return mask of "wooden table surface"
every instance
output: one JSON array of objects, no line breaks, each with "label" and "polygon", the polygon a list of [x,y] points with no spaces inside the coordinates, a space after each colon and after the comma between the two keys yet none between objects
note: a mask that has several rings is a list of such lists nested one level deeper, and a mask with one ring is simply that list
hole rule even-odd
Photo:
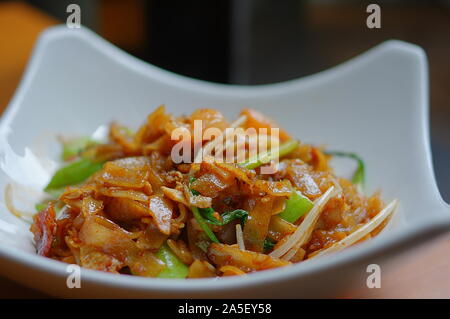
[{"label": "wooden table surface", "polygon": [[[416,248],[401,256],[392,260],[387,267],[382,269],[382,284],[380,289],[373,289],[350,287],[338,297],[351,298],[450,298],[450,234],[439,237],[433,241]],[[0,60],[0,111],[6,106],[14,91],[23,71],[38,33],[45,28],[56,23],[56,21],[37,10],[21,3],[7,3],[0,3],[0,37],[1,41]],[[0,298],[47,298],[47,295],[22,286],[4,278],[0,277]],[[14,32],[10,32],[13,25]]]}]

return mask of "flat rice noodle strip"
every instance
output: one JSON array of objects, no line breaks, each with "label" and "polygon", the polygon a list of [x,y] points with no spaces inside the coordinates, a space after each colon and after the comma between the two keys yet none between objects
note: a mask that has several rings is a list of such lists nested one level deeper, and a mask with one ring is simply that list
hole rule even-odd
[{"label": "flat rice noodle strip", "polygon": [[191,188],[199,192],[203,196],[213,198],[217,197],[220,192],[225,189],[228,185],[226,184],[219,178],[214,174],[207,173],[201,176],[191,183]]},{"label": "flat rice noodle strip", "polygon": [[133,157],[127,157],[115,160],[110,163],[114,163],[118,167],[139,171],[146,170],[152,165],[150,158],[146,156],[137,156]]},{"label": "flat rice noodle strip", "polygon": [[[190,127],[189,123],[185,123],[185,118],[178,118],[176,119],[172,117],[172,118],[165,123],[164,129],[167,136],[171,137],[172,133],[175,129],[180,129],[189,131]],[[178,142],[183,139],[181,137],[177,140],[173,141]]]},{"label": "flat rice noodle strip", "polygon": [[57,227],[54,208],[51,202],[47,207],[47,208],[35,215],[33,218],[34,223],[31,225],[30,230],[34,235],[34,240],[36,245],[37,253],[42,256],[48,256],[51,250],[52,244],[56,231]]},{"label": "flat rice noodle strip", "polygon": [[77,199],[81,199],[88,196],[95,196],[97,189],[95,185],[84,185],[77,187],[69,186],[65,188],[64,193],[61,194],[60,199],[61,200],[65,202],[69,200]]},{"label": "flat rice noodle strip", "polygon": [[253,185],[254,175],[252,171],[241,168],[238,164],[228,163],[223,163],[217,162],[216,165],[221,168],[229,172],[236,178],[239,180],[244,182],[250,185]]},{"label": "flat rice noodle strip", "polygon": [[135,139],[135,143],[139,145],[146,144],[154,140],[160,136],[165,133],[165,127],[167,122],[171,120],[171,116],[166,114],[164,105],[161,105],[152,113],[147,117],[147,122],[141,127],[136,135]]},{"label": "flat rice noodle strip", "polygon": [[179,215],[175,218],[174,217],[173,222],[180,223],[185,223],[187,220],[189,212],[188,207],[183,204],[178,204]]},{"label": "flat rice noodle strip", "polygon": [[185,185],[183,187],[185,197],[186,197],[189,203],[189,206],[194,206],[200,208],[206,208],[211,207],[212,203],[212,199],[210,197],[206,197],[201,195],[193,195],[190,189]]},{"label": "flat rice noodle strip", "polygon": [[79,187],[71,187],[73,186],[66,187],[64,192],[60,195],[59,199],[67,205],[72,209],[77,211],[81,211],[82,207],[82,202],[83,198],[88,197],[95,197],[97,193],[97,189],[95,185],[91,185],[83,185]]},{"label": "flat rice noodle strip", "polygon": [[116,187],[101,187],[103,188],[99,188],[99,193],[103,195],[109,197],[125,198],[141,202],[148,202],[149,200],[149,196],[148,196],[144,193],[143,192],[131,189],[127,189]]},{"label": "flat rice noodle strip", "polygon": [[[92,260],[88,260],[92,266],[92,262],[103,262],[104,266],[106,261],[111,260],[113,266],[119,262],[118,267],[128,265],[133,274],[137,275],[154,277],[164,268],[164,264],[155,257],[152,253],[138,249],[137,245],[133,240],[134,234],[127,232],[119,226],[104,218],[99,216],[88,216],[85,221],[79,233],[79,238],[81,241],[81,251],[85,247],[92,247],[101,254],[95,254]],[[105,268],[104,271],[115,271],[110,268]],[[114,256],[114,259],[109,258]]]},{"label": "flat rice noodle strip", "polygon": [[328,164],[328,160],[324,153],[320,150],[318,148],[312,147],[311,151],[312,159],[311,163],[310,163],[314,168],[315,171],[328,171],[329,169]]},{"label": "flat rice noodle strip", "polygon": [[167,241],[168,235],[162,233],[156,226],[151,218],[143,218],[141,221],[146,224],[148,224],[147,228],[141,233],[137,239],[136,244],[139,249],[142,249],[156,251]]},{"label": "flat rice noodle strip", "polygon": [[201,278],[216,277],[216,273],[215,268],[211,264],[204,260],[200,260],[196,259],[190,266],[187,278]]},{"label": "flat rice noodle strip", "polygon": [[263,252],[264,241],[267,236],[270,221],[271,217],[271,211],[273,203],[273,197],[266,196],[264,197],[255,199],[256,202],[254,207],[249,213],[247,221],[244,227],[243,232],[244,242],[246,249],[257,252]]},{"label": "flat rice noodle strip", "polygon": [[106,254],[113,256],[121,261],[125,261],[128,256],[133,253],[136,248],[134,241],[132,239],[132,234],[128,232],[116,224],[103,217],[94,215],[91,215],[86,217],[84,222],[79,232],[79,238],[84,245],[95,247],[100,251]]},{"label": "flat rice noodle strip", "polygon": [[145,184],[143,189],[142,190],[143,193],[148,196],[152,195],[154,193],[152,185],[147,181]]},{"label": "flat rice noodle strip", "polygon": [[155,193],[160,192],[162,186],[164,186],[164,182],[163,179],[160,174],[158,174],[154,169],[150,170],[150,175],[149,173],[148,179]]},{"label": "flat rice noodle strip", "polygon": [[152,168],[149,171],[148,180],[150,183],[154,192],[159,192],[162,186],[164,186],[164,181],[162,176],[158,173],[156,169]]},{"label": "flat rice noodle strip", "polygon": [[107,162],[104,166],[103,173],[99,176],[99,180],[109,185],[127,188],[140,188],[144,187],[146,179],[148,175],[148,170],[142,169],[133,169],[120,166],[115,162]]},{"label": "flat rice noodle strip", "polygon": [[80,244],[78,241],[78,236],[74,233],[76,232],[69,232],[69,234],[64,237],[64,241],[69,248],[71,252],[76,264],[81,265],[80,254]]},{"label": "flat rice noodle strip", "polygon": [[335,243],[329,247],[313,253],[308,256],[308,258],[322,256],[326,254],[339,251],[356,243],[368,235],[385,221],[395,210],[398,204],[398,200],[394,200],[391,202],[373,218],[361,227],[356,230],[343,239]]},{"label": "flat rice noodle strip", "polygon": [[197,176],[196,180],[191,183],[190,188],[198,191],[201,195],[213,198],[218,196],[221,191],[233,184],[235,180],[233,174],[226,170],[218,166],[212,162],[205,161],[201,163],[199,172],[195,175]]},{"label": "flat rice noodle strip", "polygon": [[151,143],[144,145],[142,149],[143,154],[146,155],[156,151],[160,152],[164,154],[169,154],[174,144],[174,143],[169,135],[163,135]]},{"label": "flat rice noodle strip", "polygon": [[180,203],[186,206],[189,206],[189,204],[186,199],[183,192],[179,190],[163,186],[161,189],[163,193],[165,196],[173,201]]},{"label": "flat rice noodle strip", "polygon": [[205,161],[201,163],[200,171],[199,174],[210,173],[216,175],[223,183],[228,184],[232,183],[234,179],[233,175],[229,172],[223,169],[216,165],[216,164],[217,163]]},{"label": "flat rice noodle strip", "polygon": [[274,196],[290,196],[292,189],[290,183],[287,181],[275,181],[257,180],[254,184],[255,188],[259,189],[259,190],[264,192],[267,194]]},{"label": "flat rice noodle strip", "polygon": [[247,119],[246,124],[247,127],[251,127],[256,129],[263,128],[268,128],[268,134],[270,134],[270,128],[279,128],[279,137],[281,141],[287,141],[291,138],[287,132],[280,128],[280,126],[268,117],[257,111],[253,109],[246,108],[241,111],[241,115],[245,115]]},{"label": "flat rice noodle strip", "polygon": [[293,234],[289,236],[285,243],[273,250],[269,255],[273,257],[279,258],[288,252],[292,248],[297,246],[300,247],[304,245],[309,239],[316,223],[321,214],[323,209],[329,200],[334,194],[335,186],[331,186],[323,195],[314,202],[313,208],[309,211],[301,224],[297,228]]},{"label": "flat rice noodle strip", "polygon": [[149,158],[144,156],[137,157],[128,157],[105,163],[103,173],[99,176],[99,180],[114,186],[129,188],[141,188],[145,186],[145,182],[151,168],[151,162]]},{"label": "flat rice noodle strip", "polygon": [[212,127],[217,128],[221,131],[225,130],[230,125],[221,112],[214,109],[204,108],[206,109],[197,109],[193,112],[189,118],[191,126],[192,128],[195,120],[201,120],[202,125],[202,129],[205,130]]},{"label": "flat rice noodle strip", "polygon": [[103,209],[103,203],[102,201],[96,200],[90,197],[84,197],[82,201],[81,211],[84,217],[91,215],[99,214]]},{"label": "flat rice noodle strip", "polygon": [[154,195],[150,197],[149,203],[149,207],[150,213],[154,220],[159,230],[164,234],[169,235],[171,231],[171,221],[173,213],[173,205],[168,201],[162,197],[158,195]]},{"label": "flat rice noodle strip", "polygon": [[231,246],[229,245],[213,243],[208,247],[208,258],[219,268],[229,265],[236,267],[246,273],[290,265],[292,263],[276,258],[274,258],[268,255],[254,252],[246,250],[244,251],[240,249],[235,245]]},{"label": "flat rice noodle strip", "polygon": [[287,198],[283,197],[276,197],[275,199],[274,197],[274,202],[272,207],[272,211],[271,213],[272,215],[276,215],[280,213],[285,210]]},{"label": "flat rice noodle strip", "polygon": [[105,204],[105,211],[111,219],[121,222],[125,221],[129,221],[151,216],[147,203],[140,202],[126,198],[112,197]]},{"label": "flat rice noodle strip", "polygon": [[286,168],[287,178],[295,185],[297,189],[301,191],[302,194],[306,196],[310,199],[314,199],[321,195],[322,192],[311,174],[308,168],[304,163],[300,165],[294,162]]},{"label": "flat rice noodle strip", "polygon": [[116,258],[101,251],[98,248],[86,245],[85,245],[80,248],[80,263],[82,267],[90,269],[114,273],[118,273],[120,269],[124,267],[125,265],[124,261],[121,261]]},{"label": "flat rice noodle strip", "polygon": [[273,215],[270,220],[269,226],[268,237],[276,241],[279,241],[284,237],[293,233],[294,233],[297,228],[295,225],[285,220],[278,216],[274,215]]},{"label": "flat rice noodle strip", "polygon": [[222,276],[239,276],[246,275],[246,273],[235,266],[227,265],[222,267],[218,271],[222,273]]},{"label": "flat rice noodle strip", "polygon": [[136,154],[139,150],[139,146],[134,143],[134,139],[133,137],[129,135],[125,128],[116,123],[112,123],[110,127],[109,136],[111,140],[122,146],[123,149],[126,154]]}]

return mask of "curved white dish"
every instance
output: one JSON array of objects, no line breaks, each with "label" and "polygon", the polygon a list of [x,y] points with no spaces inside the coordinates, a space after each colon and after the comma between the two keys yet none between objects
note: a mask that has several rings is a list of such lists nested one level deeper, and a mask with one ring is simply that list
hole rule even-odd
[{"label": "curved white dish", "polygon": [[[114,275],[82,269],[82,289],[68,289],[66,285],[66,265],[34,254],[31,236],[25,223],[12,216],[1,203],[0,210],[0,273],[23,284],[55,295],[69,297],[177,297],[182,298],[205,297],[298,297],[329,296],[343,287],[349,280],[365,282],[366,266],[384,259],[450,229],[450,208],[442,201],[435,182],[431,161],[428,130],[428,86],[426,57],[422,49],[414,45],[398,41],[388,41],[352,60],[329,70],[297,80],[263,86],[240,86],[213,84],[176,75],[143,62],[121,51],[86,29],[72,30],[59,26],[47,30],[41,35],[21,84],[0,123],[0,190],[9,182],[18,183],[32,191],[46,184],[52,162],[35,159],[44,153],[38,144],[55,144],[55,134],[76,135],[91,134],[97,127],[114,119],[128,125],[136,125],[159,104],[164,103],[174,114],[187,113],[198,107],[218,108],[232,119],[242,107],[255,107],[274,117],[282,126],[304,141],[328,145],[334,149],[356,151],[366,159],[368,170],[369,192],[381,187],[385,201],[399,197],[400,205],[394,223],[378,237],[341,253],[289,267],[236,278],[189,280],[167,280]],[[56,156],[54,146],[50,153]]]}]

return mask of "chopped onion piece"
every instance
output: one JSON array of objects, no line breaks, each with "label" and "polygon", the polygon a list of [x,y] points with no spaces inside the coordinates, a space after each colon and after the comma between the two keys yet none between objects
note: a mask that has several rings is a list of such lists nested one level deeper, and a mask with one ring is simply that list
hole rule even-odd
[{"label": "chopped onion piece", "polygon": [[314,201],[314,205],[310,211],[307,214],[304,220],[292,235],[290,235],[286,242],[276,249],[269,254],[272,257],[279,258],[287,253],[289,250],[298,245],[301,246],[306,243],[309,239],[311,235],[315,225],[323,209],[329,200],[334,196],[335,192],[335,187],[331,186],[321,197]]},{"label": "chopped onion piece", "polygon": [[345,248],[350,246],[358,241],[370,233],[376,228],[394,212],[396,208],[398,203],[397,198],[391,202],[382,210],[374,217],[360,228],[353,232],[343,239],[329,247],[312,254],[310,258],[322,256],[329,253],[339,251]]}]

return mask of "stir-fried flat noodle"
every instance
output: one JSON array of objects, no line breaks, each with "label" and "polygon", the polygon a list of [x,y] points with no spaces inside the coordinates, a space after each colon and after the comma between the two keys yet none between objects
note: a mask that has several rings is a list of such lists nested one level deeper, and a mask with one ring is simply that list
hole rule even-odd
[{"label": "stir-fried flat noodle", "polygon": [[379,213],[371,220],[340,241],[325,249],[313,252],[309,257],[317,257],[322,256],[326,254],[339,251],[353,244],[362,239],[373,231],[387,219],[391,216],[397,205],[397,200],[394,200],[389,204]]},{"label": "stir-fried flat noodle", "polygon": [[[38,254],[68,263],[74,263],[87,268],[109,272],[151,277],[174,278],[193,278],[244,275],[251,272],[291,265],[309,258],[335,252],[374,236],[382,230],[397,205],[396,200],[385,207],[378,194],[367,197],[358,191],[358,186],[347,179],[336,177],[328,165],[329,156],[320,149],[292,139],[288,133],[280,128],[278,136],[266,129],[279,128],[275,122],[255,110],[245,109],[237,120],[230,124],[218,111],[211,109],[196,110],[189,116],[176,117],[167,113],[162,105],[148,116],[144,124],[134,132],[116,123],[110,126],[109,142],[102,144],[84,139],[77,139],[74,145],[65,144],[63,158],[70,162],[57,172],[45,190],[50,194],[61,194],[40,204],[31,226]],[[222,134],[211,139],[202,139],[199,153],[191,152],[189,162],[184,157],[181,163],[172,159],[171,150],[179,142],[187,143],[194,151],[194,141],[171,140],[172,132],[179,127],[194,136],[194,124],[200,120],[203,129],[217,128]],[[239,149],[244,149],[244,157],[231,156],[233,162],[217,160],[219,153]],[[8,207],[16,214],[11,199],[11,189],[7,187]],[[261,168],[268,165],[278,169],[263,175]],[[256,157],[250,150],[252,140],[257,142]],[[280,154],[279,164],[273,166],[273,154]],[[269,141],[269,150],[261,148],[263,141]],[[249,136],[242,135],[247,128],[252,132]],[[228,139],[239,141],[238,147]],[[234,132],[227,127],[241,129]]]}]

